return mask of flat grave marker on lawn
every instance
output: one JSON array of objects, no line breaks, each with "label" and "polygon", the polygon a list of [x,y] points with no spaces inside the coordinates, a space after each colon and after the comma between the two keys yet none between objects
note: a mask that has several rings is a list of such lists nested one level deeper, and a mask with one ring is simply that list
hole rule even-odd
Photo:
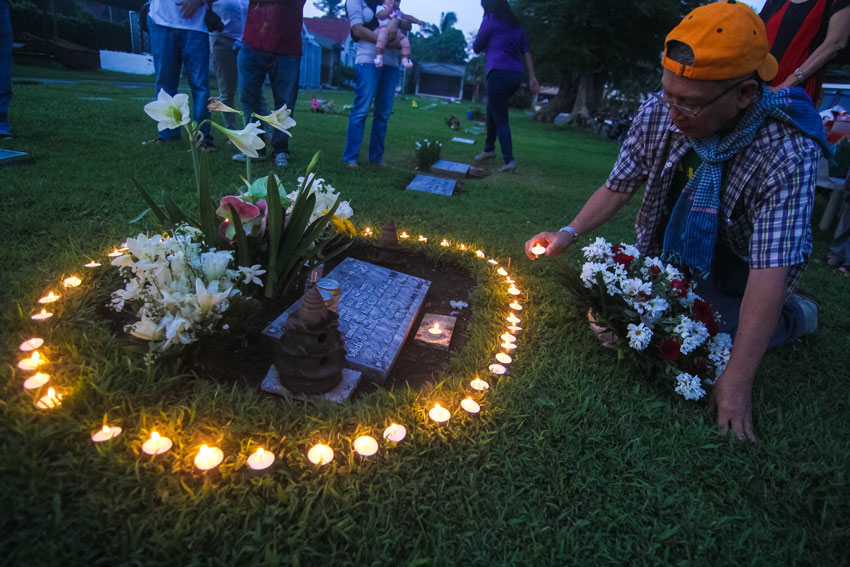
[{"label": "flat grave marker on lawn", "polygon": [[466,144],[470,144],[470,145],[475,143],[475,140],[470,139],[457,136],[452,138],[453,143],[454,142]]},{"label": "flat grave marker on lawn", "polygon": [[443,178],[420,174],[415,177],[405,189],[416,191],[448,196],[452,195],[456,185],[456,180]]},{"label": "flat grave marker on lawn", "polygon": [[[347,368],[342,369],[342,378],[339,384],[331,390],[323,394],[322,397],[330,401],[341,403],[349,398],[361,380],[362,374],[360,371]],[[293,395],[281,383],[279,377],[279,373],[275,365],[272,364],[261,385],[261,389],[266,392],[284,396]]]},{"label": "flat grave marker on lawn", "polygon": [[435,173],[454,179],[462,179],[466,177],[471,166],[468,164],[444,160],[440,160],[431,166],[431,170]]},{"label": "flat grave marker on lawn", "polygon": [[[346,346],[348,367],[362,371],[364,376],[381,384],[385,381],[418,314],[430,285],[430,281],[415,277],[352,258],[346,258],[326,276],[339,282],[341,291],[338,309],[339,319],[339,328]],[[274,339],[281,337],[288,316],[300,306],[300,298],[265,329],[264,334]]]}]

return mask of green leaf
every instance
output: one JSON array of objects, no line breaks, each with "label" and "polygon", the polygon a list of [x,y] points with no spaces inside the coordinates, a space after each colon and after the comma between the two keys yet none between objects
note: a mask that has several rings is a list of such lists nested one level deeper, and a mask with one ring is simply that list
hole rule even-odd
[{"label": "green leaf", "polygon": [[205,236],[207,244],[211,246],[216,246],[219,242],[219,237],[216,227],[215,205],[212,199],[210,191],[210,179],[209,168],[206,153],[200,152],[199,160],[198,193],[198,197],[200,221],[200,227]]},{"label": "green leaf", "polygon": [[162,198],[164,206],[173,225],[176,225],[182,223],[194,224],[180,208],[170,195],[169,193],[163,192]]},{"label": "green leaf", "polygon": [[139,221],[147,215],[147,213],[151,212],[152,208],[148,208],[144,210],[143,210],[140,214],[131,220],[130,219],[129,224],[133,224]]},{"label": "green leaf", "polygon": [[250,254],[246,236],[242,222],[235,208],[232,204],[228,204],[231,214],[231,218],[234,225],[237,248],[237,257],[238,265],[243,266],[250,266]]},{"label": "green leaf", "polygon": [[305,175],[305,180],[313,170],[318,163],[321,151],[317,151],[314,155],[306,170]]},{"label": "green leaf", "polygon": [[265,297],[269,298],[273,297],[276,290],[277,282],[277,260],[283,228],[283,219],[284,213],[279,194],[277,184],[273,175],[269,175],[267,179],[267,204],[268,208],[267,229],[269,244],[269,253],[267,269],[267,279],[264,291]]},{"label": "green leaf", "polygon": [[159,206],[155,202],[152,198],[141,186],[136,179],[132,178],[133,183],[143,198],[148,204],[151,211],[152,211],[164,228],[172,228],[174,223],[170,222],[167,216]]}]

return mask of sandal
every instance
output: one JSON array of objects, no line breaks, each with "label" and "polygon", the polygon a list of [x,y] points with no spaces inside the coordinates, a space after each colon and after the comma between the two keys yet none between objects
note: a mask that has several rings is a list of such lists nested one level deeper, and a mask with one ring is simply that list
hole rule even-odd
[{"label": "sandal", "polygon": [[827,266],[834,268],[841,266],[843,262],[843,256],[829,253],[827,257],[826,262]]}]

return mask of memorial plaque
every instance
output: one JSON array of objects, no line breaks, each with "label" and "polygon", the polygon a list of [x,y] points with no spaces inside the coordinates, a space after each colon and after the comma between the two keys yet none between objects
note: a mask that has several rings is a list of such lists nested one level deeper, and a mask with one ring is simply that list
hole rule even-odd
[{"label": "memorial plaque", "polygon": [[444,160],[440,160],[431,166],[431,171],[434,173],[455,179],[461,179],[465,178],[470,168],[469,164]]},{"label": "memorial plaque", "polygon": [[456,184],[456,180],[443,178],[420,174],[415,177],[407,187],[407,190],[417,191],[450,196],[452,195]]},{"label": "memorial plaque", "polygon": [[[320,395],[330,401],[341,403],[349,398],[359,383],[362,375],[363,374],[359,371],[346,368],[342,370],[342,379],[338,385],[328,392]],[[261,389],[266,392],[283,396],[292,396],[293,394],[281,384],[278,371],[275,365],[271,365],[269,370],[261,385]]]},{"label": "memorial plaque", "polygon": [[471,145],[475,143],[475,140],[470,139],[461,137],[453,137],[452,140],[454,142],[466,144],[470,144]]},{"label": "memorial plaque", "polygon": [[[362,371],[365,377],[383,384],[417,316],[430,285],[429,281],[351,258],[347,258],[326,276],[340,282],[341,294],[338,308],[339,328],[345,342],[349,367]],[[300,298],[265,329],[264,334],[277,339],[282,335],[287,317],[300,306]]]}]

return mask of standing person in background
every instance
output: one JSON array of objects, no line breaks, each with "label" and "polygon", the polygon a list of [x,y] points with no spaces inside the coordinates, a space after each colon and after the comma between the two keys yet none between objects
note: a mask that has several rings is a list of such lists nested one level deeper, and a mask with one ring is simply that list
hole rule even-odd
[{"label": "standing person in background", "polygon": [[11,137],[11,129],[8,117],[8,109],[12,94],[11,72],[12,64],[12,32],[8,0],[0,0],[0,138],[7,138]]},{"label": "standing person in background", "polygon": [[[192,95],[192,118],[199,124],[211,116],[206,104],[210,96],[209,79],[209,40],[204,18],[206,7],[203,0],[150,0],[148,23],[156,77],[155,89],[157,94],[162,90],[172,96],[177,94],[181,72],[184,67]],[[200,128],[203,135],[200,146],[203,151],[216,151],[208,123]],[[167,129],[160,132],[158,137],[147,143],[156,143],[179,140],[180,129]]]},{"label": "standing person in background", "polygon": [[[237,56],[243,33],[249,1],[245,0],[217,0],[212,9],[221,17],[224,28],[222,32],[210,32],[209,37],[211,62],[216,75],[219,91],[219,99],[228,106],[234,107],[237,88],[238,73]],[[226,127],[230,129],[239,129],[243,126],[237,122],[237,114],[226,112],[222,115]]]},{"label": "standing person in background", "polygon": [[484,18],[472,46],[476,54],[486,50],[487,128],[484,151],[475,157],[476,162],[495,158],[495,144],[497,136],[503,153],[504,165],[498,169],[503,172],[514,172],[517,164],[514,159],[508,115],[508,102],[521,85],[523,78],[523,70],[527,71],[529,87],[534,94],[539,93],[539,85],[535,76],[529,43],[525,31],[513,13],[507,0],[482,0],[481,4],[484,10]]},{"label": "standing person in background", "polygon": [[392,112],[395,90],[398,83],[398,52],[398,30],[410,31],[411,23],[405,20],[393,19],[387,24],[388,47],[391,51],[384,51],[381,68],[375,65],[378,22],[376,16],[376,11],[380,5],[379,0],[346,0],[346,10],[351,28],[352,38],[358,43],[355,62],[355,97],[349,119],[345,149],[343,155],[343,162],[350,167],[356,167],[365,127],[366,118],[373,99],[375,107],[371,130],[368,159],[372,164],[383,165],[384,144],[388,121]]},{"label": "standing person in background", "polygon": [[824,77],[826,63],[845,47],[850,33],[850,0],[767,0],[759,15],[765,23],[771,52],[780,64],[776,78],[770,84],[774,91],[791,86],[802,86],[812,99],[816,107],[820,105],[822,95],[821,88]]},{"label": "standing person in background", "polygon": [[[290,115],[294,112],[298,91],[302,50],[301,32],[303,23],[303,7],[306,0],[250,0],[243,37],[243,44],[238,56],[240,93],[246,120],[250,121],[251,114],[262,114],[263,84],[267,75],[271,84],[275,108],[280,109],[285,104]],[[275,165],[283,167],[288,165],[290,155],[288,134],[274,128],[272,135],[272,145]],[[232,158],[236,161],[245,161],[245,154],[237,154]]]}]

